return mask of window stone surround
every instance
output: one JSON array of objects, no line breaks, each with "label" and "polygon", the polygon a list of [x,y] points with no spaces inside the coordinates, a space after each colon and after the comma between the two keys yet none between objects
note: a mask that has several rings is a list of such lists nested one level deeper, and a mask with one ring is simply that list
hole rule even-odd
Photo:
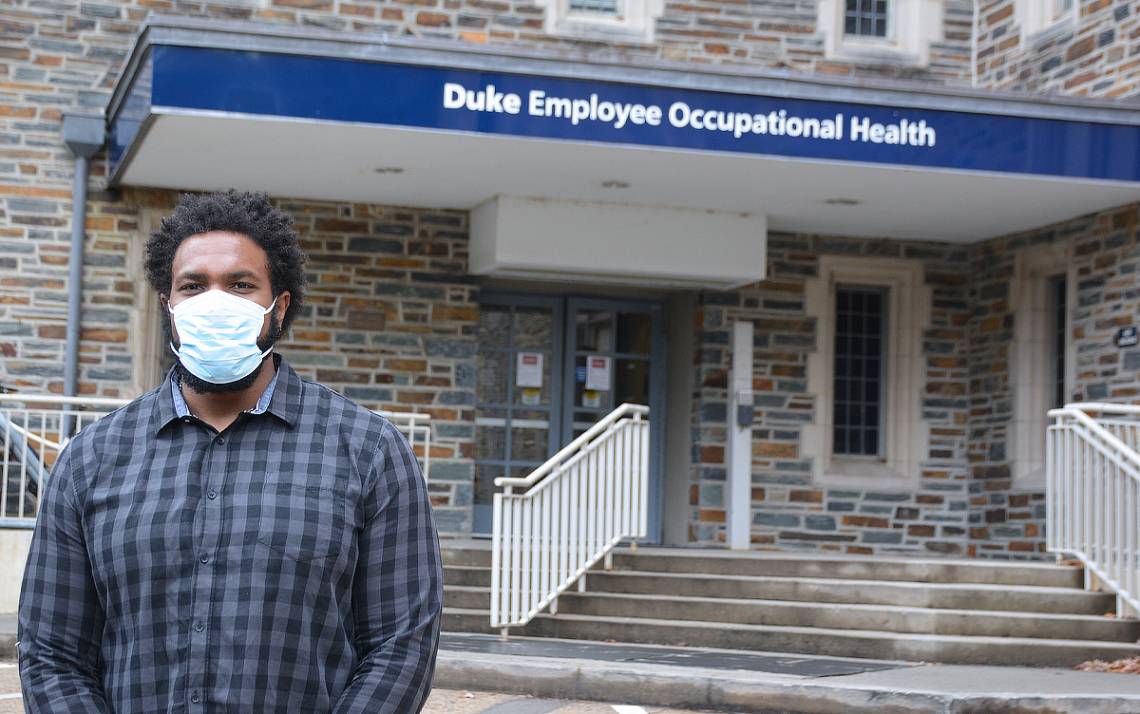
[{"label": "window stone surround", "polygon": [[846,36],[844,30],[845,0],[818,0],[818,26],[825,39],[825,51],[828,58],[841,61],[856,61],[916,67],[925,67],[930,64],[932,44],[939,43],[943,36],[944,3],[939,0],[890,0],[887,37]]},{"label": "window stone surround", "polygon": [[1072,393],[1075,353],[1072,332],[1072,309],[1076,295],[1076,270],[1072,263],[1072,247],[1065,243],[1054,243],[1019,252],[1017,256],[1011,293],[1014,315],[1014,339],[1010,361],[1016,367],[1011,376],[1014,388],[1013,427],[1010,437],[1013,461],[1013,485],[1020,489],[1041,490],[1045,488],[1045,430],[1049,422],[1046,413],[1052,406],[1048,397],[1052,384],[1053,336],[1050,329],[1052,321],[1049,299],[1049,278],[1064,273],[1066,284],[1066,304],[1069,308],[1065,328],[1067,339],[1065,359],[1065,394]]},{"label": "window stone surround", "polygon": [[[890,488],[917,486],[917,461],[928,440],[920,410],[920,397],[925,368],[922,352],[923,331],[929,322],[931,291],[925,284],[922,265],[914,261],[894,258],[832,256],[820,257],[817,277],[806,282],[806,314],[817,316],[817,349],[807,357],[807,389],[818,396],[814,421],[803,428],[801,440],[801,457],[811,461],[813,479],[816,484],[839,488]],[[837,457],[833,453],[833,406],[829,386],[834,379],[835,286],[839,284],[863,285],[888,288],[885,383],[885,454],[882,460]]]}]

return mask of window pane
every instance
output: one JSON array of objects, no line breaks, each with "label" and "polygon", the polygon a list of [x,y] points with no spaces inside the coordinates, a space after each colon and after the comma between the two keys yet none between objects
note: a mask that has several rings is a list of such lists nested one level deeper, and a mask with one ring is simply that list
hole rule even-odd
[{"label": "window pane", "polygon": [[878,456],[881,450],[881,429],[883,390],[882,368],[885,324],[885,290],[874,288],[840,286],[836,292],[836,331],[834,366],[833,450],[835,454]]},{"label": "window pane", "polygon": [[580,310],[575,314],[576,330],[576,350],[582,351],[607,353],[613,351],[613,312],[598,310]]},{"label": "window pane", "polygon": [[509,371],[509,360],[513,357],[513,353],[480,350],[477,360],[477,381],[476,390],[478,404],[504,404],[506,400]]},{"label": "window pane", "polygon": [[644,405],[649,405],[649,362],[645,360],[622,360],[616,360],[614,406],[625,402]]},{"label": "window pane", "polygon": [[478,337],[480,346],[496,348],[504,348],[509,345],[510,337],[510,326],[511,316],[509,307],[494,305],[481,305],[479,315]]},{"label": "window pane", "polygon": [[553,330],[553,313],[550,309],[518,307],[514,315],[514,346],[522,349],[537,348],[548,348],[552,344]]},{"label": "window pane", "polygon": [[1066,400],[1065,385],[1066,320],[1067,308],[1066,282],[1064,274],[1052,277],[1049,285],[1052,343],[1052,392],[1051,397],[1052,407],[1057,408],[1064,406]]},{"label": "window pane", "polygon": [[890,8],[890,0],[846,0],[844,20],[845,33],[851,35],[857,35],[873,37],[886,37]]},{"label": "window pane", "polygon": [[617,0],[570,0],[569,9],[575,12],[587,12],[607,14],[613,15],[618,13],[619,9]]},{"label": "window pane", "polygon": [[621,353],[640,354],[648,355],[650,351],[651,333],[651,320],[649,315],[642,313],[618,313],[617,320],[617,351]]},{"label": "window pane", "polygon": [[493,495],[498,490],[494,485],[494,478],[507,476],[505,466],[499,465],[476,464],[475,468],[474,489],[474,502],[480,504],[488,504],[493,502]]},{"label": "window pane", "polygon": [[539,428],[523,427],[512,427],[511,451],[511,459],[517,461],[531,461],[544,462],[548,455],[548,425]]},{"label": "window pane", "polygon": [[866,429],[863,433],[863,438],[862,453],[867,454],[873,454],[877,453],[878,447],[878,429]]},{"label": "window pane", "polygon": [[479,425],[476,429],[476,459],[501,460],[505,458],[506,442],[506,431],[504,427]]}]

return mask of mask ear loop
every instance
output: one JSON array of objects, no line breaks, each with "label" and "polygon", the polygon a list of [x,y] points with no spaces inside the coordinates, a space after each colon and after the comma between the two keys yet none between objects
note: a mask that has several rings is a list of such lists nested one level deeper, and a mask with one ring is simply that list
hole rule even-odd
[{"label": "mask ear loop", "polygon": [[[264,315],[269,313],[274,308],[276,303],[279,296],[275,296],[270,306],[265,309],[262,314]],[[273,350],[274,345],[271,344],[268,349],[264,351],[261,355],[261,359],[263,359],[270,354]],[[271,320],[272,323],[272,317]]]}]

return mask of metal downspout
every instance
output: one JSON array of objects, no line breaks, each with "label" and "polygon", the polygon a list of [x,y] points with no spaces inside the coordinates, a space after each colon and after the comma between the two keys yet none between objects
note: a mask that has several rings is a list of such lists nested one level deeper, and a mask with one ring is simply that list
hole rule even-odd
[{"label": "metal downspout", "polygon": [[[64,363],[64,396],[76,396],[78,389],[79,365],[79,345],[81,329],[82,285],[89,159],[97,153],[104,143],[105,131],[104,119],[101,115],[78,114],[65,114],[63,122],[63,142],[75,156],[75,163],[72,202],[72,221],[69,260],[68,301]],[[71,435],[71,418],[67,417],[62,428],[64,435]]]}]

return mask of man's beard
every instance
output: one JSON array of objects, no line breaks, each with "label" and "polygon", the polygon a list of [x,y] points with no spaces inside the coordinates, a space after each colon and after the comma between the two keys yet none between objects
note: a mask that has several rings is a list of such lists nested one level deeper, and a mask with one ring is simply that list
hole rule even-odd
[{"label": "man's beard", "polygon": [[[255,382],[266,363],[267,359],[262,359],[254,370],[249,374],[242,378],[232,382],[221,384],[216,384],[205,380],[193,374],[182,365],[181,361],[176,359],[174,366],[176,380],[182,385],[199,394],[210,394],[240,392],[248,388]],[[281,324],[274,312],[270,317],[269,329],[265,337],[257,339],[257,345],[260,351],[264,353],[272,347],[282,334]],[[173,339],[169,318],[163,322],[168,339],[177,350],[181,343]]]}]

